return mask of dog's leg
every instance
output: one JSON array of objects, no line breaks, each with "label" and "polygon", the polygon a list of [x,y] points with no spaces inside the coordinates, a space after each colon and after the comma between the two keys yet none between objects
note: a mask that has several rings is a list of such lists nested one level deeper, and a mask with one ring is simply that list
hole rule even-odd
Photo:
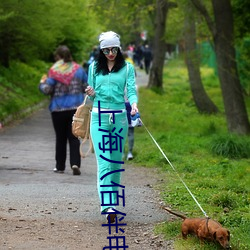
[{"label": "dog's leg", "polygon": [[187,238],[187,233],[183,231],[182,232],[182,238],[186,240]]}]

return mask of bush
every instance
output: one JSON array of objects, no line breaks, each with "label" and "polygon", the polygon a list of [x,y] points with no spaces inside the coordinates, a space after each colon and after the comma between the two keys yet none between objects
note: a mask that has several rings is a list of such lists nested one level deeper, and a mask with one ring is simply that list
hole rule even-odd
[{"label": "bush", "polygon": [[235,200],[232,194],[227,192],[220,192],[222,193],[215,194],[212,198],[210,202],[213,205],[219,207],[223,208],[221,209],[227,208],[232,209],[236,207],[237,205]]},{"label": "bush", "polygon": [[211,150],[213,154],[233,159],[248,158],[249,158],[250,154],[250,148],[248,139],[244,137],[244,138],[234,135],[230,135],[222,136],[224,135],[217,137],[215,137],[212,141],[211,146]]},{"label": "bush", "polygon": [[41,77],[46,71],[47,73],[48,66],[46,63],[39,61],[33,62],[32,66],[16,61],[12,61],[9,68],[0,67],[0,122],[4,123],[10,115],[14,117],[19,117],[22,112],[23,111],[32,107],[39,103],[46,98],[38,89],[38,85]]}]

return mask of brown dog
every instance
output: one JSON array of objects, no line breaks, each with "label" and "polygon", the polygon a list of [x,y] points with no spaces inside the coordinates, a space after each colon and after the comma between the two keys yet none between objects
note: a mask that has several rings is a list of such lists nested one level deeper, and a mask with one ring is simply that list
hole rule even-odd
[{"label": "brown dog", "polygon": [[185,216],[181,214],[174,212],[171,210],[165,207],[162,208],[164,209],[170,213],[183,219],[184,220],[181,227],[182,235],[184,239],[187,239],[187,235],[189,234],[193,234],[195,235],[202,241],[206,240],[211,241],[215,241],[219,243],[224,249],[231,249],[229,242],[230,238],[230,233],[227,229],[222,227],[222,226],[219,222],[212,220],[209,218],[188,218]]}]

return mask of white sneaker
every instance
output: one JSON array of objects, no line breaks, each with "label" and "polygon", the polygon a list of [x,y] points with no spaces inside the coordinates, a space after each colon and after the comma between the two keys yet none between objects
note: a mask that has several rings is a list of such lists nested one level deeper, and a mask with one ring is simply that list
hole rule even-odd
[{"label": "white sneaker", "polygon": [[128,152],[127,156],[127,160],[132,160],[133,158],[133,154],[130,152]]},{"label": "white sneaker", "polygon": [[105,212],[109,214],[106,214],[107,221],[110,223],[114,223],[115,221],[116,216],[118,216],[114,213],[115,211],[111,208],[107,208],[109,209]]},{"label": "white sneaker", "polygon": [[56,168],[55,168],[52,170],[56,173],[64,173],[64,171],[63,170],[59,170]]}]

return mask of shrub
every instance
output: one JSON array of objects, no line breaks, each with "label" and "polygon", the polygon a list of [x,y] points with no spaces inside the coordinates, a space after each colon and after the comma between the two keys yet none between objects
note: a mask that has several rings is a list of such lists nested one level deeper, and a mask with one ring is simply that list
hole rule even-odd
[{"label": "shrub", "polygon": [[223,136],[223,135],[213,139],[211,145],[211,150],[213,154],[234,159],[245,158],[249,158],[250,154],[250,150],[249,141],[247,143],[248,138],[242,138],[238,136],[234,135],[229,135]]},{"label": "shrub", "polygon": [[227,208],[232,209],[236,207],[237,205],[235,200],[232,195],[227,192],[220,192],[222,193],[215,194],[212,198],[210,202],[212,205],[223,208]]}]

